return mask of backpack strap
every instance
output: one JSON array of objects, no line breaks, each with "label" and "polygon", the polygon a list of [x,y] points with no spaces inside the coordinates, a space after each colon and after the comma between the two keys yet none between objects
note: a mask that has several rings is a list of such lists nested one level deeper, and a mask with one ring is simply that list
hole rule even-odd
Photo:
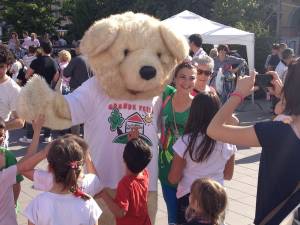
[{"label": "backpack strap", "polygon": [[300,181],[298,181],[298,183],[292,193],[278,205],[267,214],[267,216],[265,216],[263,220],[258,224],[261,225],[265,225],[279,212],[292,196],[300,190]]},{"label": "backpack strap", "polygon": [[162,110],[165,108],[168,102],[171,98],[171,95],[170,95],[166,96],[166,97],[163,102],[162,105]]},{"label": "backpack strap", "polygon": [[[165,134],[164,125],[162,125],[161,128],[161,133],[160,142],[161,144],[164,143],[165,139]],[[163,102],[162,105],[161,111],[163,111],[163,109],[164,109],[171,98],[171,95],[170,95],[166,96],[166,97]]]}]

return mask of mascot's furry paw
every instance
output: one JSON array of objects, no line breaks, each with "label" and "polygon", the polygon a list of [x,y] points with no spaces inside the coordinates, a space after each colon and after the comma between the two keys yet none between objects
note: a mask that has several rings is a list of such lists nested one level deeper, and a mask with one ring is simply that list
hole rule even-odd
[{"label": "mascot's furry paw", "polygon": [[48,85],[44,79],[38,75],[34,75],[21,90],[17,103],[17,112],[19,116],[29,122],[36,118],[38,114],[45,114],[45,126],[50,128],[59,130],[67,128],[71,126],[71,117],[67,102],[62,95],[50,89]]}]

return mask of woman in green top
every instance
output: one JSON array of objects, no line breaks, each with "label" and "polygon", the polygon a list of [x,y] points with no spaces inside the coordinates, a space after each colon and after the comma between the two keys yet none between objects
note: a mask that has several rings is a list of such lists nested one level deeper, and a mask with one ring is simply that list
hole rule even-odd
[{"label": "woman in green top", "polygon": [[162,116],[161,139],[159,151],[159,178],[162,186],[163,196],[167,206],[168,214],[168,224],[176,224],[177,220],[177,209],[176,186],[170,184],[168,180],[168,174],[172,163],[173,155],[173,151],[172,146],[183,133],[186,121],[187,121],[191,104],[193,97],[191,93],[194,87],[196,78],[197,71],[195,66],[188,62],[185,62],[180,64],[176,67],[174,72],[175,82],[175,88],[167,86],[163,94]]}]

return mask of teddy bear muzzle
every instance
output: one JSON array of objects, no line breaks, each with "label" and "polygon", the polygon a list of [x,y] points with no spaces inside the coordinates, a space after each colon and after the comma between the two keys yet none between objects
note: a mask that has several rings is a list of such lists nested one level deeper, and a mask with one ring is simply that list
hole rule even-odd
[{"label": "teddy bear muzzle", "polygon": [[150,66],[144,66],[140,69],[139,73],[142,78],[146,80],[149,80],[155,77],[157,72],[156,73],[156,69],[154,67]]}]

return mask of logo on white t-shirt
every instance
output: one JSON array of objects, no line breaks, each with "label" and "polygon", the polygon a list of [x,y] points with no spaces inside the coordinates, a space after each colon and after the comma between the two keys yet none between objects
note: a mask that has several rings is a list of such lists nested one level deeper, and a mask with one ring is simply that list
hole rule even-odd
[{"label": "logo on white t-shirt", "polygon": [[[113,139],[113,143],[127,144],[128,140],[128,134],[131,130],[133,128],[138,128],[140,138],[144,140],[149,146],[153,145],[152,141],[145,134],[145,126],[148,125],[152,124],[153,117],[153,113],[151,108],[149,107],[144,107],[144,110],[141,111],[145,113],[146,114],[142,115],[136,111],[128,116],[127,118],[124,118],[122,114],[119,110],[119,108],[122,109],[121,105],[120,104],[118,108],[118,105],[111,105],[108,107],[112,110],[110,115],[108,119],[108,121],[110,125],[110,129],[111,133],[116,131],[117,136]],[[135,104],[133,108],[133,106],[129,107],[133,109],[139,108],[143,109],[143,106],[136,107]]]}]

